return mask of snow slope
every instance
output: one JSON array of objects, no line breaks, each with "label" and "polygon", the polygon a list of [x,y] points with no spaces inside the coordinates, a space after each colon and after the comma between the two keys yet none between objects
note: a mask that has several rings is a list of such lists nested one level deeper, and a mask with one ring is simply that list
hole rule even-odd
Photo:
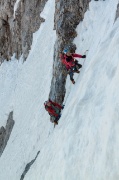
[{"label": "snow slope", "polygon": [[4,152],[0,160],[0,180],[15,180],[20,179],[21,174],[22,174],[27,163],[31,161],[36,156],[37,152],[41,149],[42,145],[46,142],[50,132],[53,128],[51,123],[49,121],[49,115],[44,110],[44,101],[47,100],[49,94],[52,75],[53,53],[56,36],[55,31],[53,31],[54,25],[54,17],[53,19],[54,11],[54,6],[55,4],[53,0],[50,0],[46,5],[44,10],[41,15],[46,18],[46,22],[42,24],[40,30],[34,34],[34,40],[32,45],[32,49],[26,62],[23,63],[22,60],[17,61],[13,58],[10,62],[4,62],[0,68],[0,100],[0,126],[5,125],[8,115],[12,109],[14,113],[13,116],[15,121],[15,125],[12,132],[10,139]]},{"label": "snow slope", "polygon": [[83,66],[80,74],[75,76],[76,84],[72,86],[68,77],[67,84],[66,104],[58,126],[53,130],[53,125],[49,122],[49,118],[43,107],[43,102],[47,99],[50,87],[50,83],[52,74],[52,70],[53,48],[55,40],[55,33],[53,29],[54,0],[49,0],[44,11],[46,21],[35,35],[31,51],[27,61],[23,64],[21,59],[18,63],[14,59],[10,62],[4,62],[0,68],[0,99],[2,99],[0,106],[2,117],[0,115],[0,124],[4,126],[6,118],[6,114],[13,109],[14,113],[15,124],[10,139],[4,152],[0,160],[0,180],[19,180],[22,173],[27,163],[33,159],[40,149],[40,154],[24,178],[26,180],[108,180],[119,180],[119,140],[118,136],[119,128],[119,84],[118,86],[119,78],[119,19],[114,23],[118,0],[95,1],[91,1],[89,9],[86,13],[83,21],[77,28],[78,37],[74,40],[77,46],[77,53],[83,54],[88,49],[86,60],[80,59]]}]

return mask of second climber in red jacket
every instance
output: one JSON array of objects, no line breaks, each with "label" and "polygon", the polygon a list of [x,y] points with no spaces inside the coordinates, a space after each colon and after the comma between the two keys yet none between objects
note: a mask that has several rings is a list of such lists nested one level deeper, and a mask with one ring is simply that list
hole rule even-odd
[{"label": "second climber in red jacket", "polygon": [[83,65],[79,64],[77,60],[75,60],[76,57],[81,58],[86,58],[86,55],[82,55],[73,53],[69,53],[71,52],[67,49],[63,49],[65,50],[63,52],[60,56],[62,62],[65,66],[67,70],[69,75],[70,75],[70,79],[74,85],[75,82],[73,78],[74,72],[79,73],[80,71],[79,70],[82,66]]},{"label": "second climber in red jacket", "polygon": [[49,99],[49,100],[44,103],[44,104],[46,111],[48,111],[49,114],[52,118],[52,122],[53,120],[54,124],[58,124],[58,121],[61,116],[61,111],[64,107],[64,105],[62,106],[57,103],[52,101]]}]

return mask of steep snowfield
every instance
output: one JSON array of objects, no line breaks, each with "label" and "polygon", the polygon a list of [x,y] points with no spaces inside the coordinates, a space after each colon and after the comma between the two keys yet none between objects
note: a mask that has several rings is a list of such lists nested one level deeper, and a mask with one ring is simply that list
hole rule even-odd
[{"label": "steep snowfield", "polygon": [[36,155],[40,149],[40,154],[26,175],[24,180],[108,180],[119,180],[119,140],[118,136],[119,132],[119,84],[118,86],[119,78],[119,19],[114,23],[118,0],[95,1],[91,1],[89,9],[86,13],[83,21],[77,28],[78,36],[74,41],[77,46],[77,53],[83,54],[87,50],[87,60],[79,59],[83,66],[80,74],[74,77],[76,80],[76,84],[72,85],[68,77],[67,84],[66,104],[57,128],[53,129],[53,125],[49,122],[49,118],[43,107],[43,102],[47,99],[49,92],[52,73],[53,48],[55,40],[55,31],[53,31],[54,0],[49,0],[42,15],[46,17],[46,21],[35,35],[31,51],[27,61],[24,63],[13,60],[10,62],[4,62],[0,68],[0,99],[2,99],[0,103],[0,125],[5,125],[8,113],[13,109],[15,124],[10,139],[4,152],[0,160],[0,180],[19,180],[25,168],[26,164],[30,162]]},{"label": "steep snowfield", "polygon": [[49,120],[49,116],[47,112],[44,111],[44,101],[47,100],[49,94],[52,75],[53,53],[54,49],[54,45],[56,37],[55,31],[53,31],[54,23],[54,17],[53,19],[55,5],[54,0],[50,0],[46,5],[44,11],[41,15],[46,18],[46,22],[42,24],[41,28],[34,35],[34,40],[32,45],[32,49],[26,62],[22,63],[22,60],[18,61],[13,58],[10,62],[4,62],[0,68],[0,126],[5,125],[9,113],[12,109],[14,113],[13,115],[15,123],[10,139],[4,152],[0,160],[0,180],[19,180],[21,175],[22,174],[27,163],[29,163],[35,157],[37,153],[46,142],[49,135],[52,131],[53,127]]}]

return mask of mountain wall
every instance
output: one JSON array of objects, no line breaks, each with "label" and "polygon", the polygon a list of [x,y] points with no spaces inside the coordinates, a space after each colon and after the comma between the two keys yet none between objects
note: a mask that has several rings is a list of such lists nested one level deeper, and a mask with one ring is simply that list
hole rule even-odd
[{"label": "mountain wall", "polygon": [[16,54],[16,58],[18,58],[23,54],[24,59],[26,59],[28,55],[31,48],[32,38],[34,32],[38,30],[40,25],[44,20],[44,19],[40,17],[40,11],[41,13],[47,0],[32,0],[29,4],[29,0],[1,0],[0,3],[0,62],[3,62],[4,59],[9,60],[13,54],[14,53]]},{"label": "mountain wall", "polygon": [[79,22],[83,20],[84,14],[88,8],[88,7],[90,0],[56,0],[55,9],[55,23],[54,27],[56,30],[57,38],[54,49],[54,58],[53,73],[51,85],[51,89],[49,97],[53,100],[57,102],[62,103],[64,99],[65,93],[65,86],[67,74],[65,67],[61,63],[60,58],[60,54],[64,48],[64,47],[69,46],[69,47],[72,53],[73,52],[77,49],[76,48],[75,44],[72,43],[74,39],[77,35],[76,30],[76,28],[79,23]]}]

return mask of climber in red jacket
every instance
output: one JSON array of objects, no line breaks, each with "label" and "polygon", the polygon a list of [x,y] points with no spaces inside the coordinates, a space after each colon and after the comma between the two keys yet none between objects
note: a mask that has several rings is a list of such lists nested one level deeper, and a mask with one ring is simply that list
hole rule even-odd
[{"label": "climber in red jacket", "polygon": [[44,104],[46,111],[48,111],[49,114],[53,119],[54,124],[58,124],[58,121],[61,116],[61,114],[60,114],[62,109],[64,108],[64,105],[62,106],[57,103],[54,102],[49,99],[49,101],[46,101]]},{"label": "climber in red jacket", "polygon": [[80,71],[79,70],[82,66],[82,65],[78,63],[78,61],[74,59],[75,57],[82,58],[86,58],[86,55],[81,55],[73,53],[74,54],[70,53],[71,52],[67,49],[63,49],[65,50],[63,52],[60,56],[62,62],[65,66],[67,70],[69,75],[70,75],[70,79],[74,85],[75,82],[73,78],[74,72],[79,73]]}]

